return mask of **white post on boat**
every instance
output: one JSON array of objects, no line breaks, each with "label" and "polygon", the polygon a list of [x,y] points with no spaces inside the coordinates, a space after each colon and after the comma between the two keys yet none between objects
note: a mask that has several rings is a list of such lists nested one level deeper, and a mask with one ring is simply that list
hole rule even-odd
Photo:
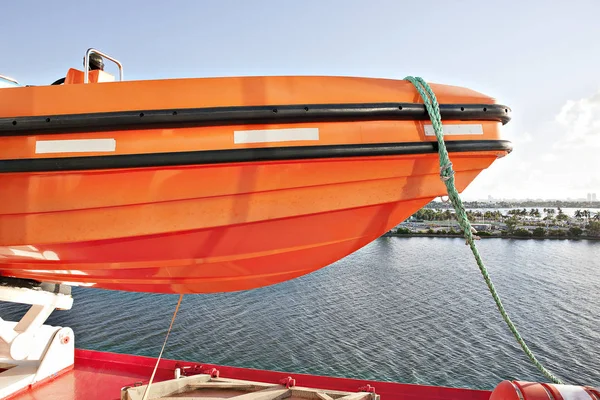
[{"label": "white post on boat", "polygon": [[67,310],[72,307],[73,301],[70,292],[70,287],[62,285],[50,285],[57,290],[49,291],[38,285],[21,285],[22,281],[15,280],[15,284],[11,286],[9,280],[2,278],[4,282],[0,282],[0,301],[32,305],[29,310],[18,322],[6,321],[0,317],[0,398],[4,398],[33,384],[73,366],[74,362],[74,334],[71,328],[63,327],[56,327],[43,324],[55,309]]}]

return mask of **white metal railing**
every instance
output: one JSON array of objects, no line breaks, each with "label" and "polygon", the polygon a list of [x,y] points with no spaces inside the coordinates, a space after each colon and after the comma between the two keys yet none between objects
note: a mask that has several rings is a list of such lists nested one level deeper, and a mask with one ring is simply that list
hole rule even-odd
[{"label": "white metal railing", "polygon": [[20,86],[19,82],[16,80],[10,77],[3,75],[0,74],[0,79],[2,79],[13,83]]},{"label": "white metal railing", "polygon": [[109,60],[114,62],[119,68],[119,76],[121,81],[123,81],[123,66],[119,61],[112,57],[93,48],[89,48],[86,52],[84,60],[84,83],[88,83],[89,79],[89,60],[91,53],[95,53]]}]

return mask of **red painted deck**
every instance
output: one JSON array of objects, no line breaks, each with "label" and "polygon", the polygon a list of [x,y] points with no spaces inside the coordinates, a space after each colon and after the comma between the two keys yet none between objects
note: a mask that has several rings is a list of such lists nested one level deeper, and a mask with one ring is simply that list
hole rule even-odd
[{"label": "red painted deck", "polygon": [[[120,396],[120,389],[138,382],[147,383],[156,362],[154,358],[84,350],[76,350],[75,368],[15,396],[10,400],[63,400],[80,399],[93,400],[97,399],[108,400],[118,400]],[[369,384],[374,387],[383,400],[397,399],[414,400],[488,400],[491,392],[487,391],[384,382],[289,373],[202,364],[203,368],[218,368],[221,377],[276,383],[288,376],[295,378],[297,386],[349,391],[358,391],[359,387]],[[173,379],[175,365],[186,366],[193,366],[198,364],[189,362],[162,359],[154,381]]]}]

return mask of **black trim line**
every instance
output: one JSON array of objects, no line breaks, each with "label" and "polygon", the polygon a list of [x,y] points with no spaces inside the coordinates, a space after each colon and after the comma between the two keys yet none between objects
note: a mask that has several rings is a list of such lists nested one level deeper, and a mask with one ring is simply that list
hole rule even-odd
[{"label": "black trim line", "polygon": [[[424,105],[420,103],[367,103],[361,104],[274,105],[270,106],[250,106],[178,109],[148,110],[25,117],[0,118],[0,136],[11,136],[41,134],[82,132],[198,126],[234,125],[297,123],[324,122],[343,122],[377,120],[428,120],[429,116]],[[440,104],[440,112],[443,120],[467,120],[496,121],[505,124],[510,120],[510,108],[496,104]]]},{"label": "black trim line", "polygon": [[[58,158],[5,160],[0,160],[0,173],[27,172],[40,172],[128,168],[161,167],[208,164],[290,160],[329,158],[367,157],[380,156],[422,154],[438,153],[438,142],[409,142],[407,143],[392,143],[370,144],[286,147],[218,150],[161,153]],[[448,152],[497,151],[513,151],[511,142],[503,140],[479,140],[477,141],[445,141]]]}]

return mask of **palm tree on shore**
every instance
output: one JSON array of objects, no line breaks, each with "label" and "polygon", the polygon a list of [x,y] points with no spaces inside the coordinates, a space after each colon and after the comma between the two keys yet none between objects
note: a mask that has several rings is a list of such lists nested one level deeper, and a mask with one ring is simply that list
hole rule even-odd
[{"label": "palm tree on shore", "polygon": [[444,219],[449,220],[451,219],[453,214],[450,210],[446,210],[444,213]]}]

